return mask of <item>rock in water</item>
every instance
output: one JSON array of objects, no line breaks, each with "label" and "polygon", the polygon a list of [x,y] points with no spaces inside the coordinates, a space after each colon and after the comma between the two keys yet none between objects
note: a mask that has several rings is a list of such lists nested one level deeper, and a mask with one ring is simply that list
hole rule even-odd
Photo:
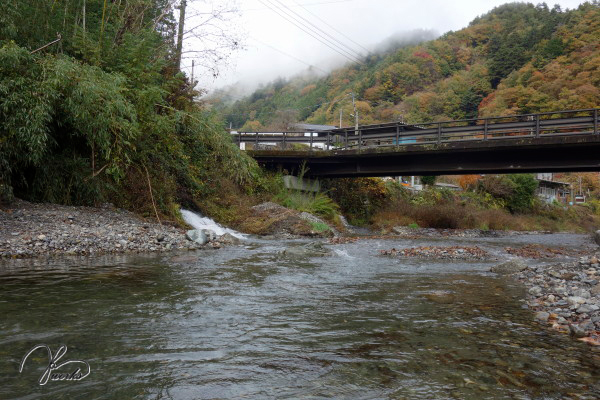
[{"label": "rock in water", "polygon": [[510,274],[520,272],[527,269],[527,265],[520,259],[513,259],[497,265],[491,267],[489,271],[501,274]]},{"label": "rock in water", "polygon": [[283,254],[290,257],[297,257],[302,258],[307,257],[317,257],[329,255],[330,251],[326,248],[319,242],[312,242],[307,244],[299,246],[290,247],[282,251],[282,255]]},{"label": "rock in water", "polygon": [[593,237],[596,243],[600,246],[600,230],[598,230],[594,233]]},{"label": "rock in water", "polygon": [[223,244],[236,245],[240,244],[240,239],[228,233],[224,233],[218,240],[219,242]]},{"label": "rock in water", "polygon": [[196,243],[202,245],[206,244],[208,242],[208,238],[206,234],[205,235],[204,230],[190,230],[186,232],[186,237],[187,239]]},{"label": "rock in water", "polygon": [[204,230],[201,230],[207,238],[208,243],[209,242],[212,242],[216,240],[217,238],[217,236],[215,232],[211,230],[207,229],[202,229]]},{"label": "rock in water", "polygon": [[585,330],[580,326],[575,324],[570,324],[569,326],[570,334],[578,338],[584,337],[586,334]]},{"label": "rock in water", "polygon": [[549,313],[542,311],[538,311],[535,315],[535,319],[541,322],[547,322],[549,318]]},{"label": "rock in water", "polygon": [[436,302],[434,303],[445,304],[454,303],[456,299],[454,294],[448,291],[445,291],[439,290],[429,293],[423,294],[422,297],[426,298],[431,301]]}]

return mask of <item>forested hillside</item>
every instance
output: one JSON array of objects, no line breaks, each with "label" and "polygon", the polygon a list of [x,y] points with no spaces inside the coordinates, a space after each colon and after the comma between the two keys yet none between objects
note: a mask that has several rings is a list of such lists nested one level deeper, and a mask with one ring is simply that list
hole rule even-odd
[{"label": "forested hillside", "polygon": [[203,111],[193,100],[198,94],[178,66],[175,14],[172,0],[107,1],[103,0],[5,0],[0,3],[0,190],[4,201],[14,195],[28,200],[70,204],[96,205],[107,202],[153,216],[158,213],[172,217],[177,215],[177,204],[207,203],[206,198],[219,192],[224,182],[232,187],[245,181],[251,188],[256,179],[249,179],[259,172],[255,162],[239,151],[222,128],[222,123]]},{"label": "forested hillside", "polygon": [[258,130],[264,128],[283,129],[292,122],[301,121],[312,123],[338,125],[341,109],[344,116],[343,126],[353,125],[350,91],[356,95],[360,121],[364,124],[400,120],[410,123],[537,112],[566,109],[594,108],[600,106],[600,3],[593,1],[581,5],[578,9],[565,11],[558,6],[551,8],[544,4],[537,5],[518,3],[503,5],[472,21],[468,27],[456,32],[449,32],[438,39],[367,57],[362,64],[347,65],[321,78],[308,74],[287,80],[279,79],[232,104],[226,102],[227,96],[213,97],[214,107],[225,114],[234,127],[244,130]]}]

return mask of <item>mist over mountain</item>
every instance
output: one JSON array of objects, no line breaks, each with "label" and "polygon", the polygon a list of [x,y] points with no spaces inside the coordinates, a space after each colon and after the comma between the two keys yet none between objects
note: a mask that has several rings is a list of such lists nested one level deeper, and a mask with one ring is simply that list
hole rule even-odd
[{"label": "mist over mountain", "polygon": [[496,8],[477,18],[461,30],[449,32],[434,40],[426,40],[435,34],[429,31],[412,32],[383,41],[378,50],[366,56],[363,63],[347,63],[325,75],[303,74],[288,78],[279,78],[259,87],[246,97],[212,98],[213,108],[222,114],[228,125],[244,130],[283,129],[297,121],[319,124],[339,125],[341,115],[343,127],[353,125],[351,93],[355,95],[360,123],[374,123],[400,120],[411,123],[560,110],[598,107],[600,103],[600,49],[598,45],[600,34],[600,7],[598,2],[588,2],[573,10],[562,10],[557,6],[551,8],[544,4],[511,3]]},{"label": "mist over mountain", "polygon": [[[344,67],[348,60],[338,55],[325,57],[317,65],[309,67],[302,71],[287,77],[282,74],[274,76],[270,70],[262,72],[258,67],[256,72],[233,84],[222,87],[211,91],[208,97],[211,101],[219,101],[225,103],[231,103],[243,97],[251,95],[254,91],[263,89],[270,84],[274,82],[288,79],[305,81],[314,80],[327,76],[336,70]],[[399,32],[384,40],[378,43],[367,45],[367,49],[362,56],[363,61],[371,57],[379,57],[398,50],[403,47],[414,45],[434,39],[440,35],[437,31],[418,29],[409,31]]]}]

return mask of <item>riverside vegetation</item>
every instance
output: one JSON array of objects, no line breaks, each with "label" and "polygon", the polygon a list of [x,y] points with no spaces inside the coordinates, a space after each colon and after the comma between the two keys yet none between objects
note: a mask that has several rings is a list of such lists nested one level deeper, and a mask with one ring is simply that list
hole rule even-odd
[{"label": "riverside vegetation", "polygon": [[[269,180],[252,159],[237,149],[223,129],[220,120],[194,100],[199,95],[189,77],[178,69],[175,36],[175,17],[170,2],[163,0],[146,0],[109,3],[99,0],[88,0],[83,10],[67,2],[10,0],[0,3],[0,184],[1,200],[8,204],[14,196],[28,201],[57,203],[67,205],[98,205],[108,202],[146,217],[180,222],[179,205],[199,210],[227,223],[234,213],[228,200],[245,196],[252,202],[259,202],[263,193],[271,193]],[[42,51],[31,53],[56,38],[56,32],[61,32],[62,40]]]}]

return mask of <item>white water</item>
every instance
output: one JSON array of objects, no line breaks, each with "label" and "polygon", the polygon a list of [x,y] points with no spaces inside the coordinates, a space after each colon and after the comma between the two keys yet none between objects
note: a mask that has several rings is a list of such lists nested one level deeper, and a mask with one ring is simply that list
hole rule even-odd
[{"label": "white water", "polygon": [[343,258],[350,259],[354,259],[355,257],[348,254],[349,253],[345,250],[338,249],[334,249],[334,252],[338,255]]},{"label": "white water", "polygon": [[186,223],[199,230],[206,229],[213,231],[216,235],[220,236],[226,233],[228,233],[237,238],[242,239],[246,239],[246,235],[240,233],[234,230],[224,227],[208,217],[204,217],[194,212],[182,209],[181,212],[182,216]]}]

